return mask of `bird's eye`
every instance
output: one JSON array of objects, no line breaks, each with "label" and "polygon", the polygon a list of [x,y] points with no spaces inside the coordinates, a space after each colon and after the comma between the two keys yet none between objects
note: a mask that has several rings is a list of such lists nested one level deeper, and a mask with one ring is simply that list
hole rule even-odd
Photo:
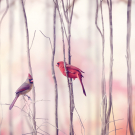
[{"label": "bird's eye", "polygon": [[56,64],[59,66],[59,63]]}]

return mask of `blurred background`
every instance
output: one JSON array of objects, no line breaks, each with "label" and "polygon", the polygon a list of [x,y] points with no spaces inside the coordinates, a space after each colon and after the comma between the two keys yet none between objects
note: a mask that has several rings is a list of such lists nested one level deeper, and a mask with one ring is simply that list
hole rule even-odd
[{"label": "blurred background", "polygon": [[[86,135],[99,135],[101,131],[101,104],[102,100],[101,97],[102,61],[102,42],[101,37],[95,25],[96,0],[76,0],[74,8],[71,30],[71,63],[85,72],[84,74],[83,83],[87,94],[86,98],[83,94],[81,85],[78,79],[73,81],[73,85],[75,105],[79,115],[74,111],[74,120],[73,120],[75,135],[81,135],[82,128],[79,118],[80,117],[84,126]],[[28,118],[25,113],[16,107],[9,111],[9,105],[5,105],[11,103],[15,96],[15,92],[20,85],[25,81],[29,72],[27,56],[26,35],[23,15],[20,1],[14,0],[9,0],[9,8],[1,24],[1,31],[0,35],[1,43],[1,97],[2,109],[0,106],[0,121],[2,121],[0,131],[0,135],[19,135],[29,133],[31,133],[31,126]],[[49,135],[55,135],[55,98],[54,83],[51,71],[51,59],[52,55],[49,40],[42,35],[39,30],[40,30],[53,41],[53,1],[49,0],[25,0],[25,6],[28,24],[30,43],[30,47],[32,42],[35,29],[36,31],[35,38],[32,47],[30,51],[32,68],[36,94],[36,118],[43,118],[41,119],[36,119],[37,125],[41,127],[42,131],[40,131],[43,135],[45,130]],[[113,98],[113,107],[116,123],[117,128],[123,128],[117,131],[117,135],[122,135],[126,134],[127,114],[127,75],[126,52],[127,19],[127,0],[112,0],[113,4],[112,14],[113,22],[113,41],[114,45],[113,78],[113,90],[112,94]],[[69,94],[66,77],[62,75],[59,69],[55,66],[56,77],[58,85],[58,110],[59,130],[60,128],[59,134],[61,135],[65,133],[69,135]],[[105,30],[105,69],[106,85],[107,97],[108,97],[110,53],[109,24],[109,16],[108,7],[106,1],[103,1],[104,28]],[[135,114],[135,98],[134,100],[135,92],[135,37],[134,39],[135,31],[135,1],[133,0],[131,12],[131,45],[132,78],[133,92],[133,114]],[[58,13],[57,12],[56,39],[55,65],[59,61],[63,60],[62,40],[60,22]],[[0,7],[0,16],[1,18],[6,8],[6,0],[2,0]],[[15,105],[22,108],[24,104],[24,99],[20,96]],[[113,121],[110,125],[110,131],[115,129]],[[99,10],[99,16],[98,23],[101,27],[100,7]],[[67,42],[66,45],[66,60],[68,60],[67,55]],[[112,132],[108,135],[114,135],[116,132]],[[32,97],[32,90],[28,95]],[[135,116],[134,118],[134,129],[135,127]],[[41,126],[41,125],[45,120],[46,122]],[[113,120],[111,115],[110,121]],[[29,105],[32,101],[28,101]]]}]

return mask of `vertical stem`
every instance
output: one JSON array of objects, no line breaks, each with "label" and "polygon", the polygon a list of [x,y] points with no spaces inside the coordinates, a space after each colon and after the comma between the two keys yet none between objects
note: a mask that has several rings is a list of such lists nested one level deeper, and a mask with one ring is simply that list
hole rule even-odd
[{"label": "vertical stem", "polygon": [[[9,70],[9,96],[10,94],[9,98],[9,102],[13,101],[12,100],[12,60],[13,48],[12,50],[13,46],[13,27],[14,23],[13,25],[14,18],[13,20],[14,15],[13,14],[14,10],[14,6],[10,8],[10,14],[9,18],[10,16],[9,22],[10,20],[9,27],[9,42],[10,40],[9,47],[9,62],[8,60],[9,68],[8,66]],[[10,111],[9,114],[9,134],[12,135],[13,133],[12,118],[12,111]]]},{"label": "vertical stem", "polygon": [[[69,78],[69,89],[70,93],[69,91],[70,106],[70,135],[74,135],[73,122],[73,118],[74,104],[74,98],[73,89],[72,80],[73,79]],[[71,23],[68,23],[68,63],[71,64],[71,43],[70,38],[71,40]]]},{"label": "vertical stem", "polygon": [[[54,2],[57,8],[59,14],[61,26],[62,35],[63,47],[64,64],[64,66],[65,70],[67,78],[67,79],[69,90],[70,107],[70,135],[74,135],[73,124],[73,117],[74,105],[75,107],[74,102],[73,87],[72,83],[72,79],[68,79],[68,76],[66,68],[65,59],[65,50],[64,35],[64,25],[62,16],[59,9],[58,0],[54,1]],[[73,13],[74,4],[75,0],[73,0],[73,4],[71,14],[69,12],[69,14],[65,12],[65,9],[63,0],[62,1],[62,6],[65,18],[67,22],[68,28],[68,63],[71,64],[71,48],[70,43],[71,45],[70,41],[71,42],[70,40],[71,36],[71,25]],[[68,3],[69,5],[67,5],[69,8],[70,3],[70,0]]]},{"label": "vertical stem", "polygon": [[[112,106],[112,89],[113,75],[113,32],[112,17],[112,1],[110,0],[110,4],[107,0],[109,12],[109,17],[110,31],[110,53],[111,51],[110,58],[110,68],[109,83],[109,106],[107,114],[107,123],[109,122]],[[107,134],[109,131],[109,123],[107,126]],[[116,129],[115,132],[116,134]]]},{"label": "vertical stem", "polygon": [[132,83],[131,68],[131,60],[130,47],[130,43],[131,27],[131,4],[132,0],[128,0],[127,9],[127,44],[126,48],[127,54],[127,87],[128,103],[128,118],[127,122],[128,121],[127,123],[129,126],[130,135],[134,135],[133,122],[132,107]]},{"label": "vertical stem", "polygon": [[101,135],[105,135],[106,133],[106,113],[107,105],[107,101],[105,97],[106,97],[106,89],[105,74],[105,69],[104,54],[104,46],[105,42],[104,35],[104,23],[102,11],[102,1],[100,1],[101,12],[102,26],[102,33],[100,29],[101,28],[99,28],[97,23],[98,15],[98,6],[99,8],[98,4],[98,0],[96,0],[96,10],[95,23],[98,30],[102,38],[102,82],[101,86],[102,90],[102,101],[103,99],[102,104],[102,115],[103,115],[101,120],[102,122]]},{"label": "vertical stem", "polygon": [[[27,39],[27,49],[28,63],[29,70],[31,75],[33,76],[32,71],[31,63],[30,59],[30,55],[29,42],[29,36],[28,27],[26,14],[24,5],[23,0],[21,0],[23,12],[24,16],[25,24]],[[37,134],[36,129],[36,123],[35,119],[36,115],[35,100],[35,90],[34,81],[33,83],[33,119],[34,133],[36,135]]]},{"label": "vertical stem", "polygon": [[[73,122],[73,113],[75,105],[74,103],[74,99],[73,88],[72,80],[70,77],[69,82],[70,86],[69,84],[70,88],[69,86],[70,96],[69,94],[70,101],[70,135],[74,135]],[[74,5],[75,0],[73,0],[73,5],[71,11],[71,15],[70,13],[70,9],[69,11],[69,15],[68,30],[68,63],[71,64],[71,26],[73,13]],[[70,0],[69,2],[69,7],[70,5]]]},{"label": "vertical stem", "polygon": [[55,50],[56,42],[56,6],[54,3],[54,9],[53,24],[53,40],[52,55],[52,75],[55,85],[55,124],[57,128],[56,129],[56,135],[58,135],[58,130],[59,132],[58,127],[58,95],[57,84],[56,75],[55,77],[54,63]]}]

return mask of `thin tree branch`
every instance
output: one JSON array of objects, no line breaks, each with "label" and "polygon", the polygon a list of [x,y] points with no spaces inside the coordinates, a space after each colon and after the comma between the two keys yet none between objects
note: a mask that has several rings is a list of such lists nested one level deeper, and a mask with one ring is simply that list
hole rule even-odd
[{"label": "thin tree branch", "polygon": [[[105,69],[104,54],[104,45],[105,47],[104,43],[105,45],[104,32],[104,23],[102,9],[102,1],[100,1],[101,13],[102,27],[102,33],[97,23],[98,17],[98,8],[99,8],[98,4],[98,0],[96,0],[96,13],[95,20],[95,24],[101,36],[102,40],[102,85],[101,83],[102,87],[101,86],[102,90],[102,100],[103,98],[102,103],[102,116],[103,114],[101,121],[102,119],[102,122],[101,135],[105,135],[106,131],[106,116],[107,102],[107,98],[104,97],[106,96],[106,89],[105,74]],[[103,99],[105,98],[105,100]]]},{"label": "thin tree branch", "polygon": [[69,22],[68,16],[65,9],[63,0],[60,1],[62,1],[62,5],[65,18],[67,22],[68,24]]},{"label": "thin tree branch", "polygon": [[115,121],[124,120],[124,117],[123,119],[119,119],[111,121],[109,121],[106,125],[110,123]]},{"label": "thin tree branch", "polygon": [[46,123],[54,127],[66,135],[68,135],[63,131],[61,130],[57,127],[53,125],[48,122],[43,122]]},{"label": "thin tree branch", "polygon": [[127,55],[127,87],[128,103],[128,118],[127,122],[128,120],[127,125],[129,126],[129,130],[131,135],[134,135],[135,132],[133,126],[133,121],[132,106],[132,81],[131,66],[131,57],[130,48],[130,44],[131,28],[131,6],[132,0],[128,0],[127,9],[127,43],[126,47]]},{"label": "thin tree branch", "polygon": [[[111,112],[112,106],[112,90],[113,76],[113,31],[112,16],[112,0],[108,0],[110,1],[107,0],[107,1],[109,12],[109,22],[110,26],[109,24],[110,28],[110,67],[109,82],[109,103],[108,108],[109,106],[106,119],[106,122],[109,122]],[[115,122],[114,120],[115,134],[116,135],[116,127]],[[108,125],[106,130],[108,130],[105,132],[109,132],[109,125]],[[113,115],[113,120],[114,118],[114,113]]]},{"label": "thin tree branch", "polygon": [[51,50],[52,48],[52,44],[50,38],[44,35],[41,30],[39,30],[42,34],[44,37],[48,38],[51,46]]},{"label": "thin tree branch", "polygon": [[116,130],[124,129],[122,128],[118,128],[120,129],[116,129],[111,131],[105,134],[107,135]]},{"label": "thin tree branch", "polygon": [[41,125],[45,122],[43,122],[40,126],[36,126],[39,127],[37,129],[38,131],[38,129],[47,134],[49,135],[51,135],[40,128],[41,127],[45,125]]},{"label": "thin tree branch", "polygon": [[37,30],[35,30],[33,38],[30,49],[32,48],[33,42],[35,37],[36,31]]},{"label": "thin tree branch", "polygon": [[73,0],[72,11],[71,9],[70,21],[70,26],[72,22],[73,12],[75,1],[76,0]]},{"label": "thin tree branch", "polygon": [[[31,134],[36,133],[34,132],[30,132],[32,133],[27,133],[21,135],[23,135]],[[39,133],[41,132],[35,132],[41,134],[41,135],[45,135],[41,133]]]},{"label": "thin tree branch", "polygon": [[53,24],[53,41],[52,56],[52,62],[51,60],[52,64],[51,66],[52,66],[51,70],[52,68],[52,75],[55,85],[55,124],[57,128],[56,129],[56,135],[58,135],[59,130],[58,129],[58,90],[56,76],[55,77],[54,63],[55,52],[56,44],[56,6],[54,3],[54,9]]},{"label": "thin tree branch", "polygon": [[3,19],[7,13],[7,12],[9,8],[9,4],[8,0],[6,0],[6,6],[7,6],[5,11],[3,15],[2,16],[1,20],[0,21],[0,26],[1,24]]},{"label": "thin tree branch", "polygon": [[[27,48],[28,62],[29,70],[31,75],[33,76],[31,64],[30,57],[29,41],[29,34],[28,27],[27,18],[24,5],[23,0],[21,0],[21,1],[23,12],[25,23],[26,32],[27,38]],[[36,112],[35,104],[34,102],[33,105],[33,119],[34,131],[35,135],[37,134],[36,131],[36,120],[35,122]],[[35,91],[34,81],[33,83],[33,99],[35,103]]]},{"label": "thin tree branch", "polygon": [[81,123],[81,127],[83,127],[84,131],[84,135],[85,135],[85,129],[81,119],[79,114],[75,106],[74,108],[78,115],[79,119]]},{"label": "thin tree branch", "polygon": [[[74,102],[74,97],[73,92],[72,79],[68,79],[68,74],[67,72],[65,58],[66,60],[65,55],[65,49],[64,34],[64,29],[65,31],[64,27],[63,18],[61,12],[60,14],[60,10],[58,4],[58,0],[57,0],[54,2],[57,8],[59,14],[61,26],[62,37],[63,47],[63,52],[64,62],[64,66],[67,78],[67,79],[69,90],[70,95],[69,93],[70,105],[70,134],[72,135],[74,134],[73,125],[73,117],[74,105],[75,107]],[[71,32],[71,23],[73,13],[73,9],[72,8],[72,12],[71,16],[68,16],[68,13],[65,12],[64,2],[62,0],[63,12],[64,10],[65,20],[67,17],[69,21],[67,21],[68,29],[68,63],[71,64],[71,48],[70,44]],[[67,3],[70,4],[70,2]],[[70,18],[71,20],[69,20]]]}]

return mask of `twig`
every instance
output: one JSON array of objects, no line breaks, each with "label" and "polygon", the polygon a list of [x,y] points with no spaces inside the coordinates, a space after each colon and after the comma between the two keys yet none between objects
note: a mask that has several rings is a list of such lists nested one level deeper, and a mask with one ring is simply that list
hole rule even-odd
[{"label": "twig", "polygon": [[35,30],[33,38],[30,49],[31,49],[31,48],[33,44],[34,38],[35,38],[36,30]]},{"label": "twig", "polygon": [[69,22],[68,16],[65,9],[63,0],[62,0],[62,4],[63,10],[65,17],[65,18],[67,22],[68,24]]},{"label": "twig", "polygon": [[[29,120],[30,123],[33,130],[35,131],[33,121],[32,123],[33,119],[33,115],[32,112],[30,108],[30,104],[28,104],[24,96],[23,97],[25,104],[27,111],[28,109],[27,113]],[[26,105],[27,105],[27,106],[26,107]]]},{"label": "twig", "polygon": [[[25,112],[23,113],[29,114],[21,108],[19,107],[14,105],[14,107],[19,108],[17,109],[21,109],[19,110]],[[4,103],[6,104],[2,103],[0,104],[3,105],[11,105],[6,103]]]},{"label": "twig", "polygon": [[[49,100],[45,100],[41,99],[43,100],[36,100],[35,103],[42,101],[51,101]],[[32,101],[31,103],[33,103]]]},{"label": "twig", "polygon": [[[23,135],[31,134],[36,133],[34,132],[30,132],[32,133],[27,133],[21,135]],[[41,134],[41,135],[45,135],[41,133],[39,133],[41,132],[35,132]]]},{"label": "twig", "polygon": [[51,135],[40,128],[40,127],[45,125],[42,125],[44,122],[39,126],[36,127],[39,127],[37,129],[38,131],[38,129],[47,134],[49,135]]},{"label": "twig", "polygon": [[[8,4],[8,8],[10,8],[15,4],[16,0],[14,0]],[[0,14],[1,14],[7,9],[1,9]],[[2,0],[0,0],[1,3]],[[7,8],[7,7],[6,6],[6,8]]]},{"label": "twig", "polygon": [[50,38],[44,35],[41,30],[39,30],[42,34],[44,37],[48,38],[50,42],[51,48],[52,50],[52,44]]},{"label": "twig", "polygon": [[123,119],[119,119],[111,121],[110,120],[107,124],[106,122],[106,125],[110,123],[115,121],[124,120],[124,117]]},{"label": "twig", "polygon": [[68,135],[63,131],[61,130],[57,127],[53,125],[48,122],[43,122],[46,123],[54,127],[66,135]]},{"label": "twig", "polygon": [[116,129],[111,131],[105,134],[107,135],[112,132],[116,130],[124,129],[122,128],[118,128],[120,129]]},{"label": "twig", "polygon": [[80,117],[80,116],[76,108],[77,107],[74,107],[76,112],[77,112],[79,119],[81,123],[81,127],[83,127],[84,131],[84,135],[85,135],[85,129]]},{"label": "twig", "polygon": [[0,27],[2,22],[2,21],[6,14],[9,8],[9,4],[8,0],[6,0],[6,6],[7,6],[5,11],[3,15],[2,16],[1,20],[0,21]]},{"label": "twig", "polygon": [[97,23],[98,17],[98,0],[96,0],[97,4],[95,5],[97,6],[96,9],[95,22],[95,24],[102,38],[103,38],[103,35]]},{"label": "twig", "polygon": [[49,119],[41,118],[34,118],[37,119],[47,120]]},{"label": "twig", "polygon": [[[29,70],[31,75],[33,76],[31,64],[30,57],[29,41],[29,34],[28,29],[27,18],[24,5],[23,0],[21,0],[23,12],[24,15],[25,25],[27,37],[27,48],[28,62]],[[36,130],[36,120],[35,122],[36,112],[35,103],[33,105],[33,122],[35,135],[37,134],[35,130]],[[35,101],[35,87],[33,82],[33,97],[34,103]]]}]

